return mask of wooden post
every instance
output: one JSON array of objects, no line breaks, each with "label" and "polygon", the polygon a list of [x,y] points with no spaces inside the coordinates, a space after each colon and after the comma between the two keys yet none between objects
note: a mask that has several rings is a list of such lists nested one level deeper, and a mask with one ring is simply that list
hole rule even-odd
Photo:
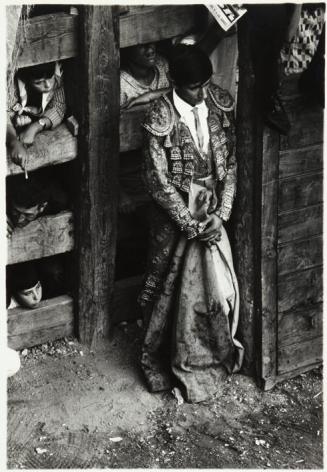
[{"label": "wooden post", "polygon": [[78,292],[78,334],[81,341],[94,348],[98,339],[107,333],[112,309],[112,303],[117,224],[119,137],[119,86],[119,28],[118,7],[104,5],[94,6],[86,5],[81,8],[80,29],[80,79],[83,87],[80,94],[81,118],[81,127],[79,139],[79,157],[81,166],[79,210],[77,212],[77,220]]},{"label": "wooden post", "polygon": [[[260,277],[260,290],[261,298],[260,303],[261,321],[259,324],[261,331],[261,346],[259,350],[261,359],[259,379],[263,388],[268,389],[273,385],[273,380],[276,376],[277,372],[277,333],[278,329],[277,322],[278,317],[277,302],[277,239],[278,225],[277,220],[278,216],[278,182],[279,160],[279,132],[267,128],[264,133],[263,138],[262,167],[261,191],[261,252],[261,266],[259,271]],[[266,379],[270,379],[267,383]]]},{"label": "wooden post", "polygon": [[254,101],[254,78],[250,50],[250,42],[247,18],[244,17],[239,23],[238,34],[239,62],[239,76],[236,135],[237,139],[238,180],[237,195],[234,205],[233,215],[234,237],[235,267],[238,278],[240,293],[240,317],[239,332],[241,340],[245,348],[245,354],[244,371],[249,374],[253,373],[255,362],[255,334],[256,324],[255,301],[255,192],[255,163],[257,151],[256,117]]}]

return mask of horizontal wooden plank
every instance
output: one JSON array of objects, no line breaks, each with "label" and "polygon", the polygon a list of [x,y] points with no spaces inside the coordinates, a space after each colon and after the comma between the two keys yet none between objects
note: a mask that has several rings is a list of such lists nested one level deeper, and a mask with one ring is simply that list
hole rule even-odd
[{"label": "horizontal wooden plank", "polygon": [[41,217],[22,228],[15,228],[11,239],[8,240],[8,264],[11,264],[36,259],[70,251],[74,248],[73,221],[73,216],[71,211],[64,211],[55,215]]},{"label": "horizontal wooden plank", "polygon": [[323,305],[321,302],[306,309],[285,314],[280,314],[278,322],[278,343],[279,347],[284,347],[286,346],[322,336]]},{"label": "horizontal wooden plank", "polygon": [[322,285],[322,267],[316,267],[314,268],[285,275],[279,277],[278,282],[278,312],[282,313],[286,312],[299,311],[303,309],[308,309],[318,303],[322,302],[322,296],[323,292]]},{"label": "horizontal wooden plank", "polygon": [[168,5],[148,6],[140,5],[138,6],[130,7],[128,13],[120,17],[120,46],[121,48],[143,43],[155,42],[177,36],[185,33],[191,30],[195,25],[195,21],[194,6],[187,5]]},{"label": "horizontal wooden plank", "polygon": [[288,116],[291,124],[291,129],[287,136],[281,136],[280,147],[281,150],[292,149],[296,149],[307,146],[320,143],[323,141],[323,110],[319,107],[311,109],[301,107],[303,108],[294,112],[288,112]]},{"label": "horizontal wooden plank", "polygon": [[278,354],[278,374],[282,374],[306,367],[306,366],[319,363],[322,359],[322,349],[323,345],[322,336],[313,340],[303,341],[297,344],[294,344],[280,348]]},{"label": "horizontal wooden plank", "polygon": [[137,302],[137,298],[140,292],[142,286],[143,276],[139,276],[129,277],[129,278],[120,280],[115,282],[114,288],[113,307],[113,314],[112,323],[117,324],[123,321],[131,320],[135,320],[142,317],[141,309]]},{"label": "horizontal wooden plank", "polygon": [[283,151],[280,152],[279,171],[279,177],[283,178],[309,171],[321,170],[323,163],[323,145],[321,144],[306,147],[302,149],[295,149]]},{"label": "horizontal wooden plank", "polygon": [[143,121],[147,107],[143,105],[141,106],[137,106],[126,111],[122,112],[120,122],[120,152],[125,152],[137,149],[141,147],[142,143],[142,138],[143,134],[141,124]]},{"label": "horizontal wooden plank", "polygon": [[279,183],[279,195],[278,208],[279,212],[293,210],[322,202],[322,194],[323,190],[322,185],[322,173],[310,173],[283,179]]},{"label": "horizontal wooden plank", "polygon": [[74,319],[73,312],[73,299],[67,295],[66,295],[42,301],[36,309],[28,309],[20,307],[8,310],[8,316],[7,320],[8,326],[8,346],[14,349],[21,349],[33,346],[73,334]]},{"label": "horizontal wooden plank", "polygon": [[307,238],[322,233],[322,221],[323,207],[321,203],[317,205],[311,206],[297,210],[284,213],[279,215],[278,220],[278,243],[281,244],[294,240]]},{"label": "horizontal wooden plank", "polygon": [[65,59],[77,56],[78,50],[77,30],[78,26],[78,15],[71,15],[64,13],[53,14],[38,16],[27,20],[20,24],[21,31],[20,36],[22,39],[18,55],[18,68]]},{"label": "horizontal wooden plank", "polygon": [[[77,138],[73,136],[64,123],[62,124],[52,131],[45,131],[37,135],[34,144],[27,149],[28,157],[27,170],[32,171],[46,166],[60,164],[73,160],[77,157]],[[10,175],[18,174],[23,172],[21,168],[15,164],[7,157],[7,174]]]},{"label": "horizontal wooden plank", "polygon": [[322,260],[323,254],[322,255],[323,244],[322,235],[318,235],[309,239],[293,241],[278,247],[278,275],[280,276],[286,273],[297,271],[303,269],[307,269],[322,264]]}]

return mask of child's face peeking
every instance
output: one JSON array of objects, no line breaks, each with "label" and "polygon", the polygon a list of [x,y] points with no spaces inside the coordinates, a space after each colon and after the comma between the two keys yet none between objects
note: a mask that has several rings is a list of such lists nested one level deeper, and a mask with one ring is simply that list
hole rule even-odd
[{"label": "child's face peeking", "polygon": [[41,94],[44,93],[50,92],[54,87],[55,83],[55,75],[51,76],[53,77],[45,77],[31,80],[30,83],[31,88],[36,92]]},{"label": "child's face peeking", "polygon": [[44,210],[47,204],[45,201],[44,203],[38,204],[28,208],[21,206],[19,206],[13,203],[10,214],[14,226],[21,228],[25,226],[30,222],[36,219]]},{"label": "child's face peeking", "polygon": [[152,68],[155,63],[156,59],[156,45],[153,43],[146,44],[140,44],[131,48],[130,56],[129,54],[130,61],[135,63],[135,64],[150,68]]},{"label": "child's face peeking", "polygon": [[42,286],[39,280],[36,285],[33,287],[26,289],[21,290],[15,293],[15,298],[17,299],[18,303],[25,307],[30,308],[34,308],[38,305],[42,298]]}]

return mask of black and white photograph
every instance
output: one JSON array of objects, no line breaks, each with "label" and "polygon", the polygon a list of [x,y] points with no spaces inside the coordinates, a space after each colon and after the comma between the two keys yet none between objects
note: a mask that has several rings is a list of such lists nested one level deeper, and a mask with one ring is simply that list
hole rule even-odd
[{"label": "black and white photograph", "polygon": [[5,28],[4,99],[6,110],[3,209],[5,334],[6,424],[4,460],[7,470],[72,469],[323,469],[323,148],[325,80],[325,2],[285,3],[250,2],[245,4],[157,2],[89,3],[8,3],[3,7]]}]

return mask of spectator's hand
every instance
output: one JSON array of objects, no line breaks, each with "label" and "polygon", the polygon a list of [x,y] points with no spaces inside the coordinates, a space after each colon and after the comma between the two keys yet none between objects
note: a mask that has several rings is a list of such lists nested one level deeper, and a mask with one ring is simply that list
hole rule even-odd
[{"label": "spectator's hand", "polygon": [[27,163],[28,157],[27,152],[24,146],[21,142],[16,139],[14,139],[8,146],[8,150],[10,158],[15,164],[20,166],[23,170],[25,170]]},{"label": "spectator's hand", "polygon": [[198,235],[198,239],[204,242],[220,241],[221,237],[222,219],[217,216],[218,215],[212,214],[211,214],[206,221],[206,226],[203,232]]},{"label": "spectator's hand", "polygon": [[7,237],[9,240],[12,236],[14,230],[14,226],[11,220],[7,214]]},{"label": "spectator's hand", "polygon": [[21,127],[29,125],[32,121],[30,117],[26,115],[18,115],[16,118],[16,127]]},{"label": "spectator's hand", "polygon": [[33,123],[30,125],[20,133],[19,134],[19,139],[24,145],[31,146],[34,142],[36,134],[40,131],[40,128],[38,123]]}]

